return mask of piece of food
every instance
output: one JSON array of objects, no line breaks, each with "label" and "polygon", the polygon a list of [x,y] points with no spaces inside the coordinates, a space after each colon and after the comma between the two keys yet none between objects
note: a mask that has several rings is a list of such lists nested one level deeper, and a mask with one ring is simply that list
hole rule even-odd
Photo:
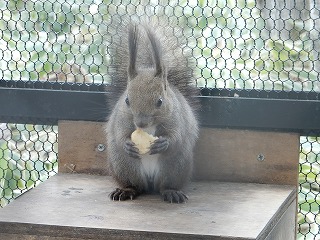
[{"label": "piece of food", "polygon": [[152,135],[151,135],[139,128],[137,128],[131,135],[131,139],[133,143],[134,143],[139,150],[140,155],[141,154],[145,154],[148,152],[149,152],[151,144],[156,140],[159,138]]}]

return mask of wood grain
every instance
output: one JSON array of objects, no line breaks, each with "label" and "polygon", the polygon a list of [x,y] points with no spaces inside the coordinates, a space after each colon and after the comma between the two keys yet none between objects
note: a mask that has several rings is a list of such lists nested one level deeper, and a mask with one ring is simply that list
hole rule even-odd
[{"label": "wood grain", "polygon": [[[268,240],[277,240],[292,239],[296,239],[297,235],[296,227],[295,227],[297,220],[296,216],[296,212],[297,206],[296,201],[293,201],[289,206],[281,217],[281,218],[271,231],[270,231],[266,237],[262,236],[261,239]],[[265,234],[269,231],[265,231],[264,234]]]},{"label": "wood grain", "polygon": [[196,179],[241,182],[247,182],[297,185],[299,154],[299,135],[295,133],[269,132],[246,130],[216,129],[202,128],[199,140],[197,144],[195,155],[195,171],[194,175]]},{"label": "wood grain", "polygon": [[[59,172],[70,173],[84,173],[108,175],[107,163],[106,138],[104,129],[105,123],[96,122],[74,121],[59,121],[58,127],[58,131]],[[105,149],[101,148],[105,145]]]},{"label": "wood grain", "polygon": [[[55,240],[74,238],[79,239],[179,239],[213,239],[228,240],[233,239],[242,240],[256,239],[260,236],[267,236],[283,219],[291,224],[295,217],[290,207],[291,214],[287,217],[282,217],[290,205],[295,203],[296,188],[292,186],[284,186],[261,184],[214,182],[193,182],[185,190],[189,197],[189,201],[185,204],[172,204],[163,202],[159,195],[143,195],[132,201],[116,202],[109,200],[108,194],[114,189],[115,185],[110,177],[81,174],[63,174],[59,173],[34,189],[26,193],[0,211],[0,239],[9,239],[11,233],[22,236],[31,236],[19,239],[41,239],[36,236],[46,236],[42,239]],[[275,233],[282,236],[287,240],[292,240],[291,236],[295,235],[294,227],[279,229]]]},{"label": "wood grain", "polygon": [[[248,130],[222,129],[202,128],[195,152],[194,166],[194,179],[207,180],[280,184],[286,184],[297,185],[299,150],[299,135],[295,133],[267,132]],[[106,138],[104,130],[104,123],[76,121],[59,121],[59,172],[91,173],[108,174],[106,149],[100,153],[97,149],[100,144],[106,145]]]}]

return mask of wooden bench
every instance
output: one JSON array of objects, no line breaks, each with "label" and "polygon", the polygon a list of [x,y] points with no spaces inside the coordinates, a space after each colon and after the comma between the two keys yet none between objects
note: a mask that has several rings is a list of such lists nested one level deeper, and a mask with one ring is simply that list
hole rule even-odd
[{"label": "wooden bench", "polygon": [[211,128],[202,128],[196,151],[193,181],[185,188],[190,200],[185,204],[171,204],[163,202],[158,195],[143,195],[132,201],[116,202],[109,200],[108,195],[116,186],[108,174],[103,123],[84,121],[59,121],[59,173],[17,199],[0,211],[0,239],[43,239],[47,240],[78,239],[224,239],[245,239],[288,240],[296,238],[296,199],[299,147],[299,133],[291,133]]}]

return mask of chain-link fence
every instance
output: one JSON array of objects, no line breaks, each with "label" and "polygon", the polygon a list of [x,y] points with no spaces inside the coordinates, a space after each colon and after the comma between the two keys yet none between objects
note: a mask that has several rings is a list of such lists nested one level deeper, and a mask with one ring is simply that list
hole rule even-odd
[{"label": "chain-link fence", "polygon": [[0,126],[0,206],[4,206],[10,202],[13,199],[34,186],[43,181],[57,172],[57,128],[58,127],[26,124],[9,124],[1,123]]},{"label": "chain-link fence", "polygon": [[[139,17],[145,14],[162,16],[182,27],[187,41],[187,47],[191,49],[196,65],[194,72],[196,84],[202,89],[202,94],[223,96],[238,95],[247,97],[284,98],[319,100],[320,83],[319,78],[320,69],[319,54],[320,2],[316,0],[242,0],[236,1],[226,0],[196,1],[178,0],[174,1],[102,0],[9,0],[0,2],[0,87],[65,89],[88,90],[93,86],[100,92],[109,80],[107,69],[109,59],[108,44],[105,40],[108,33],[108,23],[113,14]],[[56,126],[18,124],[12,123],[0,123],[0,206],[4,206],[20,194],[57,172],[57,138],[58,130]],[[319,239],[320,210],[319,178],[320,138],[313,136],[301,136],[300,175],[298,222],[300,239]],[[111,35],[106,38],[112,41]]]}]

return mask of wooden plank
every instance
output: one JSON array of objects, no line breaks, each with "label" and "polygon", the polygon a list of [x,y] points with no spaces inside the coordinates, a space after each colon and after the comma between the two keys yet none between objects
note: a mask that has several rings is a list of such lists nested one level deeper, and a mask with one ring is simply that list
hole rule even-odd
[{"label": "wooden plank", "polygon": [[97,122],[71,121],[60,121],[58,127],[59,131],[58,138],[59,160],[59,172],[70,173],[82,173],[101,174],[105,175],[108,174],[107,166],[106,143],[106,138],[104,128],[105,123]]},{"label": "wooden plank", "polygon": [[25,235],[46,236],[53,237],[49,240],[61,237],[80,239],[213,239],[227,240],[234,239],[256,239],[265,229],[273,229],[285,211],[285,207],[295,202],[296,187],[260,184],[213,182],[193,182],[185,190],[189,197],[189,201],[185,204],[171,204],[163,202],[158,195],[143,195],[132,201],[114,202],[108,199],[108,195],[115,186],[110,177],[79,174],[58,174],[11,203],[6,207],[0,210],[0,240],[11,233]]},{"label": "wooden plank", "polygon": [[[288,133],[241,130],[202,128],[197,146],[195,150],[195,165],[194,178],[201,180],[211,180],[243,182],[286,184],[297,185],[299,146],[299,135],[295,133]],[[76,121],[59,121],[59,172],[91,173],[108,174],[106,150],[99,152],[98,149],[99,144],[105,145],[106,142],[103,123]]]},{"label": "wooden plank", "polygon": [[266,237],[262,236],[261,235],[261,239],[266,240],[277,240],[292,239],[296,239],[297,233],[295,225],[296,225],[296,216],[297,202],[295,201],[290,204],[290,205],[286,210],[284,214],[281,217],[281,218],[271,231],[267,235]]},{"label": "wooden plank", "polygon": [[[58,237],[50,236],[40,235],[42,236],[36,235],[32,235],[34,234],[29,235],[21,234],[4,234],[0,233],[1,240],[75,240],[75,238]],[[82,239],[76,238],[79,240],[84,240]]]},{"label": "wooden plank", "polygon": [[241,130],[202,128],[199,140],[196,147],[195,168],[195,178],[198,179],[226,181],[266,183],[275,184],[284,184],[297,185],[299,150],[299,135],[295,133],[287,133]]}]

